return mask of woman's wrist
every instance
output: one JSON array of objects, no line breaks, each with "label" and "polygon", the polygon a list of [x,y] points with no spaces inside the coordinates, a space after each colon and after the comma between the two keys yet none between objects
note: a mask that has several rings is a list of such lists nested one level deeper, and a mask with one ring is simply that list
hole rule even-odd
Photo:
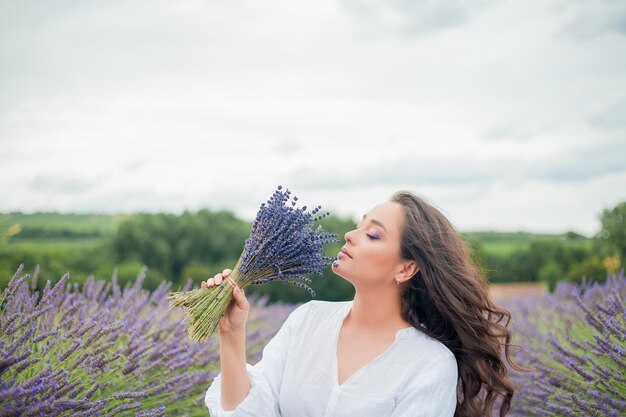
[{"label": "woman's wrist", "polygon": [[226,343],[239,342],[245,339],[246,335],[245,328],[239,329],[226,331],[222,331],[218,330],[218,335],[221,343]]},{"label": "woman's wrist", "polygon": [[245,364],[246,360],[246,336],[244,332],[235,332],[226,334],[220,335],[220,358],[222,363],[222,367],[227,366],[233,366],[237,367],[239,365]]}]

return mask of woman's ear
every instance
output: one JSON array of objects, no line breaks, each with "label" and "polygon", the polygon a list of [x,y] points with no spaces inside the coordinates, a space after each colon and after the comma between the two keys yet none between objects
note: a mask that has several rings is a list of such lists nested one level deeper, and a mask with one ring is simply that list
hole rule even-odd
[{"label": "woman's ear", "polygon": [[414,260],[410,260],[408,261],[404,261],[401,269],[398,275],[400,280],[403,282],[410,279],[419,272],[420,268]]}]

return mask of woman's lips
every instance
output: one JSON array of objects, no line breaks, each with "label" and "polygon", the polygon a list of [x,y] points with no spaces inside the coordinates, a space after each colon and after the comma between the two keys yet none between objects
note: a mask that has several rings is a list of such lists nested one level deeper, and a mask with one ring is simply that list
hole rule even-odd
[{"label": "woman's lips", "polygon": [[349,258],[352,259],[352,257],[348,251],[344,248],[342,248],[340,253],[341,253],[345,255]]}]

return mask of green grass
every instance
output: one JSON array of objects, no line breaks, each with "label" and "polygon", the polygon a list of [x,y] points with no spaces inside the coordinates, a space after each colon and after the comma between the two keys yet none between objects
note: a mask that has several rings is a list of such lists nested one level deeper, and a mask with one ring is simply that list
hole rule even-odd
[{"label": "green grass", "polygon": [[528,242],[509,241],[509,242],[504,241],[502,242],[492,242],[482,243],[482,248],[485,253],[490,255],[501,256],[505,256],[518,251],[525,250],[529,247],[530,243]]},{"label": "green grass", "polygon": [[569,247],[576,247],[586,249],[591,249],[592,243],[591,239],[570,233],[558,234],[537,234],[525,232],[497,232],[489,231],[483,232],[480,231],[463,233],[464,237],[470,242],[477,242],[486,255],[501,256],[507,256],[513,253],[528,249],[532,242],[541,241],[547,241],[556,242]]},{"label": "green grass", "polygon": [[5,243],[0,243],[0,250],[38,250],[43,249],[43,250],[55,248],[60,249],[67,249],[90,248],[94,247],[103,242],[106,238],[96,237],[87,237],[85,238],[41,238],[15,239]]},{"label": "green grass", "polygon": [[49,213],[39,213],[27,214],[18,212],[0,214],[0,238],[6,240],[20,240],[24,238],[47,237],[86,237],[113,236],[119,223],[130,216],[126,215],[75,214]]}]

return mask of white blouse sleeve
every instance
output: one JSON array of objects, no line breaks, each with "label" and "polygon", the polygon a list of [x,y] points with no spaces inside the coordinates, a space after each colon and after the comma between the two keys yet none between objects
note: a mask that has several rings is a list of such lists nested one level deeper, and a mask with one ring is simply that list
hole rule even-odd
[{"label": "white blouse sleeve", "polygon": [[409,385],[396,405],[396,407],[390,417],[454,417],[457,401],[457,387],[458,373],[456,360],[453,354],[449,353],[435,359],[425,372],[421,372],[413,378],[415,383]]},{"label": "white blouse sleeve", "polygon": [[209,410],[211,417],[276,417],[280,416],[278,400],[286,357],[291,338],[298,328],[310,306],[310,302],[298,307],[291,313],[275,336],[269,341],[263,350],[262,359],[255,365],[246,364],[251,387],[249,393],[239,405],[233,410],[225,411],[221,403],[221,372],[216,376],[207,391],[205,398],[205,403]]}]

